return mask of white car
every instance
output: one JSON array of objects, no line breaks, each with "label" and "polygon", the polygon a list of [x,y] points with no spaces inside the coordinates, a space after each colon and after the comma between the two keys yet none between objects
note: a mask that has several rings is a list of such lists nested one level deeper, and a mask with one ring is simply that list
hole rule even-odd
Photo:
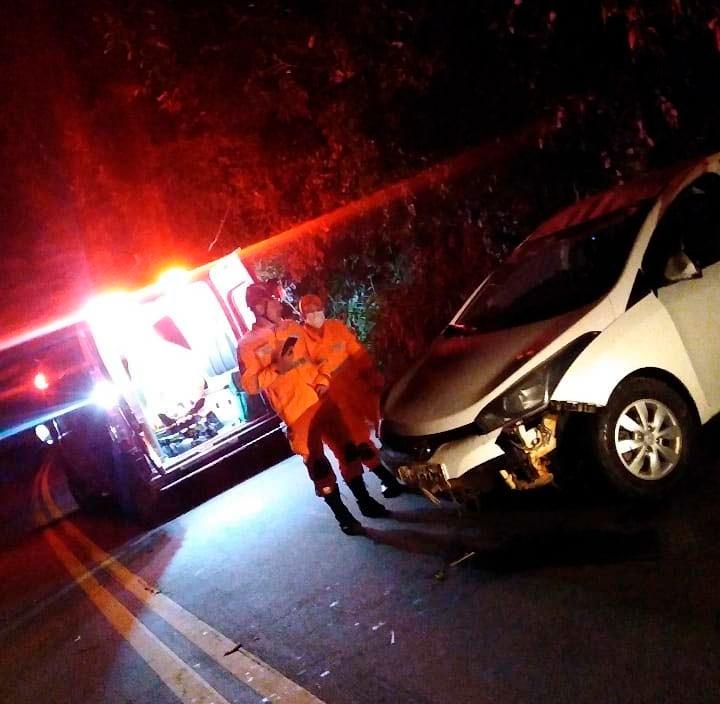
[{"label": "white car", "polygon": [[551,483],[558,458],[582,430],[589,431],[590,446],[611,485],[628,496],[650,496],[667,490],[686,473],[699,427],[720,411],[720,153],[691,164],[620,187],[569,206],[537,229],[483,281],[426,353],[391,389],[384,400],[381,433],[383,460],[406,481],[434,494],[449,489],[473,492],[487,486],[489,477],[499,474],[512,489],[531,489]]}]

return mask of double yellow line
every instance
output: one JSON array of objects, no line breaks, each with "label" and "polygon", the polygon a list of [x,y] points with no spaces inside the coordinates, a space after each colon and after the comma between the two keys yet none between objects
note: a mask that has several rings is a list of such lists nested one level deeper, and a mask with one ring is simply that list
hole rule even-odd
[{"label": "double yellow line", "polygon": [[102,586],[68,545],[68,538],[82,548],[96,565],[107,572],[122,587],[131,594],[146,608],[151,610],[238,680],[270,702],[279,701],[294,704],[324,704],[319,699],[189,612],[131,571],[98,546],[63,515],[53,498],[49,486],[50,462],[46,462],[36,476],[33,495],[36,503],[55,523],[44,530],[44,536],[55,554],[78,585],[116,631],[126,640],[182,702],[189,704],[230,704],[227,700],[181,659],[106,589]]}]

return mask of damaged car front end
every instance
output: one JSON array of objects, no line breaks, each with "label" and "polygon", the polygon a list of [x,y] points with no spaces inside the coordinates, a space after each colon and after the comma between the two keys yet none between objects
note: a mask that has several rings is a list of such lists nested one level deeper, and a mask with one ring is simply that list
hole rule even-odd
[{"label": "damaged car front end", "polygon": [[454,492],[471,495],[491,490],[497,475],[513,490],[537,489],[554,481],[549,457],[557,445],[557,436],[569,414],[595,412],[593,404],[572,404],[553,401],[551,397],[565,371],[596,336],[597,332],[590,332],[578,338],[485,405],[472,423],[450,431],[421,437],[408,437],[393,431],[392,420],[385,419],[381,427],[383,461],[391,467],[406,484],[419,488],[429,497],[445,492]]}]

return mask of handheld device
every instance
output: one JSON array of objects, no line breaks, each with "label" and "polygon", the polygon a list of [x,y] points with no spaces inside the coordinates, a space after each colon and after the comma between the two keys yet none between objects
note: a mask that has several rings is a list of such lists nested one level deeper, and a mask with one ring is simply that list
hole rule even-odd
[{"label": "handheld device", "polygon": [[284,343],[281,351],[281,355],[284,356],[291,352],[298,340],[297,336],[291,336],[286,339]]}]

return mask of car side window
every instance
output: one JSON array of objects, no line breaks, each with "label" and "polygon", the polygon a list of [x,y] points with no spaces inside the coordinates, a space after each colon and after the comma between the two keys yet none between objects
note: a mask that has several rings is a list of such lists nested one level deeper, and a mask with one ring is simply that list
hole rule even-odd
[{"label": "car side window", "polygon": [[690,186],[691,195],[688,207],[688,217],[684,237],[685,251],[692,261],[702,269],[710,266],[720,261],[720,175],[713,173],[708,173],[699,178],[695,183]]},{"label": "car side window", "polygon": [[690,278],[691,275],[675,277],[668,272],[679,271],[686,262],[688,271],[702,269],[720,261],[720,174],[706,173],[684,189],[670,205],[656,228],[643,261],[642,268],[653,288],[659,288],[681,278]]}]

